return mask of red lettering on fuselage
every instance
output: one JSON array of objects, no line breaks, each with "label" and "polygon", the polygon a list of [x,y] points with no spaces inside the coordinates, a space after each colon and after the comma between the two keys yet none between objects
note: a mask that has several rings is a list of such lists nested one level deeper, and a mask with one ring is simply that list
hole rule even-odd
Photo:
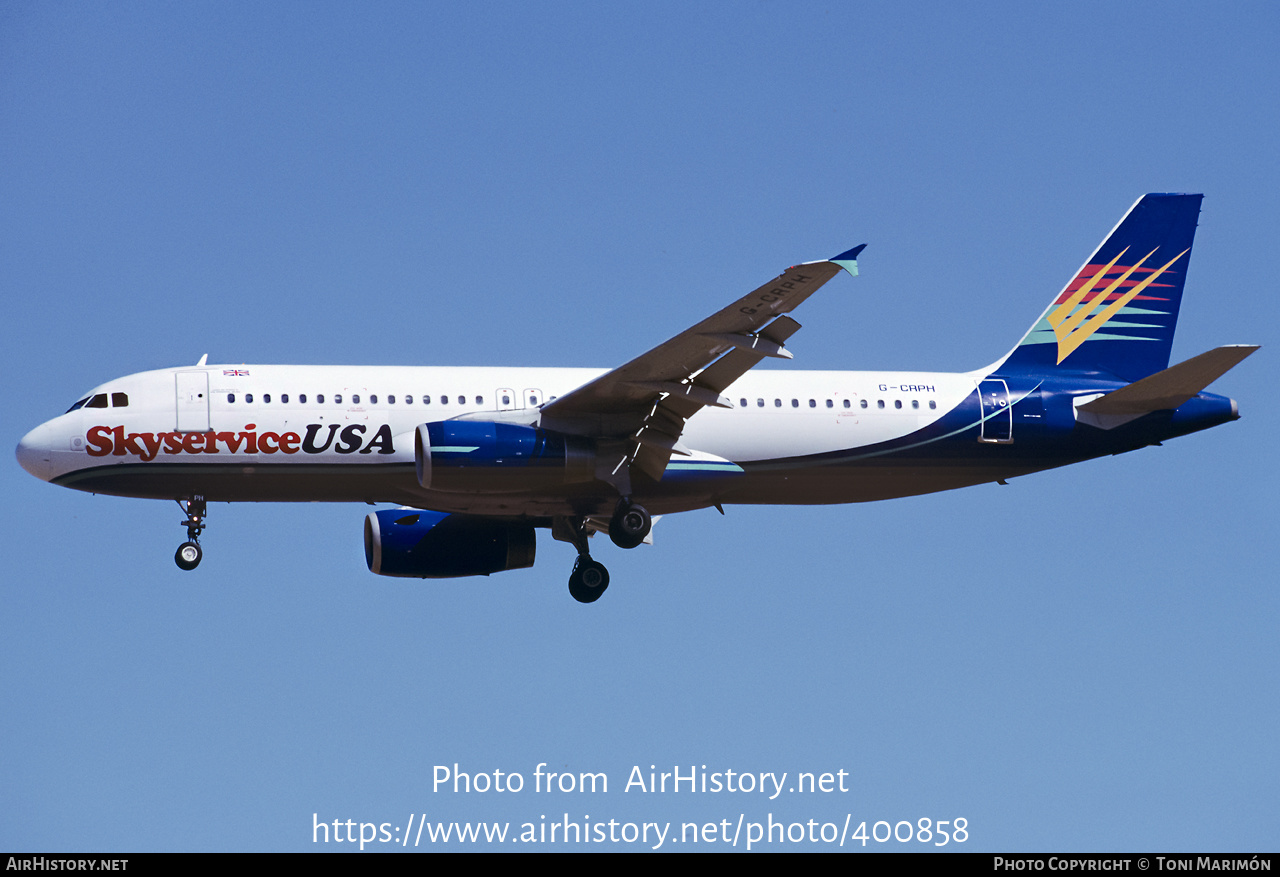
[{"label": "red lettering on fuselage", "polygon": [[135,434],[145,446],[145,453],[141,455],[142,460],[147,461],[154,459],[158,452],[162,443],[161,437],[151,433]]},{"label": "red lettering on fuselage", "polygon": [[112,431],[110,427],[102,426],[94,426],[86,432],[86,440],[89,445],[86,449],[88,454],[95,457],[108,455],[112,452],[113,444],[110,437]]},{"label": "red lettering on fuselage", "polygon": [[[298,454],[318,455],[330,450],[340,454],[363,453],[391,454],[395,453],[390,426],[384,423],[366,442],[366,428],[356,423],[341,429],[338,424],[330,424],[324,445],[316,445],[315,438],[323,427],[319,424],[308,424],[305,439],[298,432],[256,432],[256,424],[248,423],[241,432],[189,432],[125,433],[124,427],[93,426],[86,433],[86,452],[91,456],[135,456],[145,462],[153,460],[162,450],[166,455],[212,453],[221,453],[220,444],[231,454]],[[334,445],[335,433],[339,441]]]},{"label": "red lettering on fuselage", "polygon": [[224,443],[227,447],[229,452],[236,453],[244,441],[238,434],[231,432],[220,432],[215,435],[216,440]]}]

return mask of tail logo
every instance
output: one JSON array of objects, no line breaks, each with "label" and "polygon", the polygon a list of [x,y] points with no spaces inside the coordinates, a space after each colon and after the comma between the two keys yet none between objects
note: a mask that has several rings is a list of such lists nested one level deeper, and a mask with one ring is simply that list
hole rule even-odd
[{"label": "tail logo", "polygon": [[[1157,250],[1153,250],[1132,266],[1116,265],[1127,251],[1127,247],[1104,266],[1086,265],[1068,287],[1061,302],[1048,313],[1047,318],[1057,342],[1057,363],[1061,364],[1065,359],[1167,271],[1191,249],[1184,250],[1158,269],[1144,268],[1144,263],[1154,255]],[[1103,288],[1097,289],[1113,271],[1123,272]],[[1130,280],[1132,275],[1139,272],[1149,274],[1139,281]],[[1117,294],[1122,288],[1126,288],[1124,292]]]}]

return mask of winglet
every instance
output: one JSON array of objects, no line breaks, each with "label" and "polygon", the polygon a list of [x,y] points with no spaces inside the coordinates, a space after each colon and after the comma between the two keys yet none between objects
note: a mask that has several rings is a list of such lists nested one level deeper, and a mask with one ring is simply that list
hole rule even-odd
[{"label": "winglet", "polygon": [[860,253],[867,245],[864,243],[835,256],[828,260],[844,269],[852,276],[858,276],[857,258]]}]

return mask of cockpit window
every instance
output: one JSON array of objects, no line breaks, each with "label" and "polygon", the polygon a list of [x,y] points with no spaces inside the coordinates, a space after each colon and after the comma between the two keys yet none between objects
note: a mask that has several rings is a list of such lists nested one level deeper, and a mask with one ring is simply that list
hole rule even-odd
[{"label": "cockpit window", "polygon": [[120,392],[111,393],[111,403],[112,407],[127,407],[129,403],[127,394]]},{"label": "cockpit window", "polygon": [[69,413],[73,411],[77,410],[86,405],[90,397],[85,397],[78,401],[64,413]]},{"label": "cockpit window", "polygon": [[85,403],[84,407],[89,408],[108,408],[107,395],[105,394],[97,394],[90,398],[88,402]]}]

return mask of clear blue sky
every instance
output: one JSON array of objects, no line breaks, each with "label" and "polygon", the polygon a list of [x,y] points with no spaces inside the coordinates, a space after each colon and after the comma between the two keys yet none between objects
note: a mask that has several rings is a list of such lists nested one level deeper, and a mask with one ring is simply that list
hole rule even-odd
[{"label": "clear blue sky", "polygon": [[[311,850],[313,817],[403,825],[411,812],[439,820],[750,821],[968,819],[971,850],[1275,850],[1280,835],[1275,443],[1277,182],[1277,7],[1271,3],[897,4],[62,4],[11,2],[0,5],[0,350],[3,447],[109,377],[212,358],[214,362],[613,366],[662,341],[789,266],[868,241],[859,279],[836,279],[796,312],[795,368],[969,370],[1003,355],[1135,198],[1150,190],[1206,193],[1174,355],[1179,361],[1225,342],[1265,346],[1213,388],[1239,399],[1243,420],[1141,452],[959,492],[861,506],[728,509],[663,518],[650,548],[596,548],[614,580],[600,604],[576,605],[564,587],[574,552],[541,534],[538,566],[485,579],[424,582],[375,578],[363,566],[360,505],[214,505],[200,570],[183,575],[171,559],[183,532],[173,504],[87,495],[40,483],[10,461],[1,467],[0,848],[36,850]],[[849,792],[823,795],[624,793],[631,766],[748,772],[849,771]],[[607,795],[433,793],[435,764],[475,771],[605,771]]]}]

